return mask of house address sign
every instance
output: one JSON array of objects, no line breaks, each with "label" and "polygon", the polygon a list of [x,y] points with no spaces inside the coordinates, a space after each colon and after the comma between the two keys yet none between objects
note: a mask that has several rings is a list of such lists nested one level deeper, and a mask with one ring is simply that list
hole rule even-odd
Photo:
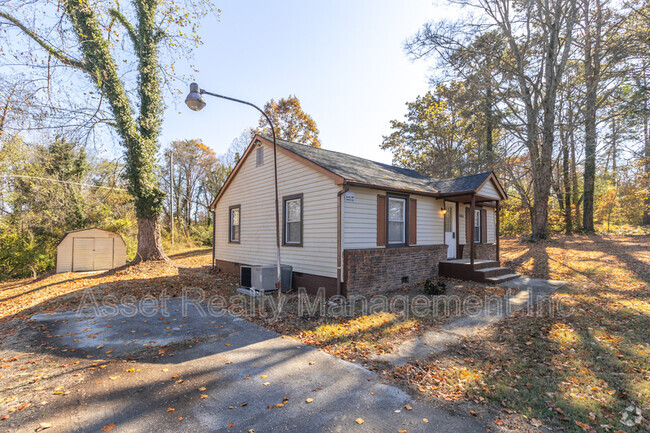
[{"label": "house address sign", "polygon": [[354,202],[355,200],[355,193],[353,192],[349,192],[349,191],[344,194],[344,201],[347,202]]}]

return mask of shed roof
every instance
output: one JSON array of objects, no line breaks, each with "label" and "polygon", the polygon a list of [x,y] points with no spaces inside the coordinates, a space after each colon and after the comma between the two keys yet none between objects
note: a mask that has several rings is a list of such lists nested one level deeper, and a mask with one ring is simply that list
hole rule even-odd
[{"label": "shed roof", "polygon": [[126,244],[124,240],[120,234],[115,232],[94,227],[89,227],[87,228],[86,228],[71,230],[67,232],[63,235],[59,241],[56,246],[58,247],[66,238],[69,235],[75,233],[92,230],[97,230],[116,235],[122,240],[122,242]]}]

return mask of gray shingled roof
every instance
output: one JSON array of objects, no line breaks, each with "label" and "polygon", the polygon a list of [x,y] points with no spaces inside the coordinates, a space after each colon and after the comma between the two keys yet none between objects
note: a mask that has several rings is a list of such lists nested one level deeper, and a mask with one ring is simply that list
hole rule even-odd
[{"label": "gray shingled roof", "polygon": [[442,194],[446,194],[455,192],[474,191],[478,189],[490,175],[493,172],[484,172],[477,174],[448,179],[433,181],[433,186]]},{"label": "gray shingled roof", "polygon": [[312,147],[307,145],[290,142],[277,139],[277,145],[305,158],[348,181],[369,184],[373,184],[390,187],[431,192],[437,192],[431,185],[433,178],[413,170],[381,163],[339,152]]},{"label": "gray shingled roof", "polygon": [[478,188],[492,172],[488,172],[444,180],[438,180],[414,170],[403,168],[381,163],[339,152],[317,148],[306,145],[278,139],[276,144],[306,159],[343,178],[347,181],[393,188],[444,194],[456,192],[472,191]]}]

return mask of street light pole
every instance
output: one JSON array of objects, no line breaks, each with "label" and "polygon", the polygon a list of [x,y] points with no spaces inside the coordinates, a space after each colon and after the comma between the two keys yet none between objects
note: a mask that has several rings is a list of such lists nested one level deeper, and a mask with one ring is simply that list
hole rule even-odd
[{"label": "street light pole", "polygon": [[186,98],[185,102],[190,109],[194,111],[199,111],[205,107],[206,103],[202,95],[207,95],[239,103],[253,107],[263,115],[269,124],[271,129],[273,141],[274,180],[275,194],[275,223],[277,255],[276,253],[277,279],[276,286],[278,290],[278,294],[282,295],[281,280],[281,246],[280,237],[279,202],[278,182],[277,159],[277,147],[275,129],[270,117],[261,109],[257,106],[249,102],[226,96],[206,91],[200,88],[197,83],[191,83],[190,88],[190,92]]}]

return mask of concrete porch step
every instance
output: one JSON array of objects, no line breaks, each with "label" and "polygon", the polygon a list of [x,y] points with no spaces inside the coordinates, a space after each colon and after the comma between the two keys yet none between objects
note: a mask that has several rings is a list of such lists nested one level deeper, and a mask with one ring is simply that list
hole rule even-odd
[{"label": "concrete porch step", "polygon": [[485,268],[496,267],[500,267],[500,262],[493,260],[476,259],[472,267],[470,259],[449,259],[440,261],[440,266],[447,266],[464,267],[476,270]]},{"label": "concrete porch step", "polygon": [[509,268],[505,267],[491,267],[487,268],[484,268],[478,269],[475,271],[483,275],[483,278],[496,277],[512,273],[512,272]]},{"label": "concrete porch step", "polygon": [[515,279],[519,277],[520,277],[520,275],[515,273],[510,273],[508,274],[501,275],[499,276],[489,277],[485,279],[486,284],[487,283],[496,284],[501,283]]}]

